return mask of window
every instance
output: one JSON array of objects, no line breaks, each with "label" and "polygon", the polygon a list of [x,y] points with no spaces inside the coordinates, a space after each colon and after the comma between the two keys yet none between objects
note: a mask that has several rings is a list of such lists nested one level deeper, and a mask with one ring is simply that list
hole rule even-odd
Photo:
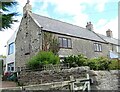
[{"label": "window", "polygon": [[72,46],[71,39],[69,38],[59,37],[59,47],[64,48],[72,48]]},{"label": "window", "polygon": [[10,63],[9,65],[8,63],[8,71],[14,71],[14,63]]},{"label": "window", "polygon": [[8,56],[9,55],[14,53],[14,43],[10,43],[12,44],[9,44],[8,52]]},{"label": "window", "polygon": [[120,52],[120,46],[116,46],[117,53],[118,52]]},{"label": "window", "polygon": [[72,46],[71,39],[68,39],[68,48],[71,48]]},{"label": "window", "polygon": [[68,48],[67,47],[67,39],[66,38],[62,38],[62,47]]},{"label": "window", "polygon": [[102,50],[102,45],[97,43],[94,43],[94,51],[99,52],[103,51]]}]

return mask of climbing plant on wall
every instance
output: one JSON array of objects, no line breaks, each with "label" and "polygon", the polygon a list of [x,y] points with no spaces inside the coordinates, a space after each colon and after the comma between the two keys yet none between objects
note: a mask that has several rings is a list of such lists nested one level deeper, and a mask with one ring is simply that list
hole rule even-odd
[{"label": "climbing plant on wall", "polygon": [[51,51],[55,54],[58,54],[59,48],[59,43],[57,38],[51,33],[47,32],[43,32],[43,37],[42,50],[45,51]]}]

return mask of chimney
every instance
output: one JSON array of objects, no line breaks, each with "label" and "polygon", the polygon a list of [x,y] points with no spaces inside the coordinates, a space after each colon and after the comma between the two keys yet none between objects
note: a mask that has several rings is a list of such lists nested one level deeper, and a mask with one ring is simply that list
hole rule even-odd
[{"label": "chimney", "polygon": [[86,29],[91,30],[89,31],[93,31],[93,24],[91,22],[87,22]]},{"label": "chimney", "polygon": [[109,29],[106,31],[106,36],[109,37],[113,37],[112,31]]},{"label": "chimney", "polygon": [[31,1],[27,0],[27,2],[25,6],[23,8],[23,15],[27,13],[27,12],[31,13],[32,11],[32,5],[31,7],[30,2]]}]

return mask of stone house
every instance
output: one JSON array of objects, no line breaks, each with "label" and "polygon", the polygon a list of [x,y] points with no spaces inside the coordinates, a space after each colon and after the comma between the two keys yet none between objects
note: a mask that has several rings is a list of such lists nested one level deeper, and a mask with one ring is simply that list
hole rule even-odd
[{"label": "stone house", "polygon": [[107,36],[95,33],[93,30],[93,26],[91,22],[87,23],[86,28],[84,28],[74,25],[57,20],[43,16],[32,13],[32,9],[30,4],[27,2],[23,9],[23,16],[17,33],[15,41],[15,67],[18,67],[14,69],[18,69],[21,67],[25,66],[27,60],[38,52],[42,50],[43,46],[44,39],[44,32],[51,33],[58,39],[60,45],[60,49],[58,53],[61,58],[72,54],[76,55],[81,53],[85,55],[89,58],[91,58],[101,56],[109,56],[109,52],[111,51],[117,53],[117,47],[119,46],[118,41],[117,39],[112,38],[112,31],[110,30],[107,31]]}]

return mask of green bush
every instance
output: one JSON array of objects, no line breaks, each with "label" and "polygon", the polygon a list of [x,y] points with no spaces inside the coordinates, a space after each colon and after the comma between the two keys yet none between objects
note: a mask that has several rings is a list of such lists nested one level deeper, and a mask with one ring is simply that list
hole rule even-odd
[{"label": "green bush", "polygon": [[81,66],[85,66],[88,59],[87,58],[87,57],[82,54],[78,55],[75,55],[77,56],[72,55],[64,58],[63,64],[69,64],[71,68],[72,67]]},{"label": "green bush", "polygon": [[26,64],[28,68],[33,69],[38,69],[43,67],[44,65],[49,64],[54,64],[52,65],[57,64],[59,64],[59,57],[55,55],[51,52],[48,52],[42,51],[40,52],[36,55],[32,57],[32,58],[28,60],[27,64]]},{"label": "green bush", "polygon": [[95,70],[97,70],[98,64],[97,65],[97,60],[95,59],[90,59],[87,63],[86,65],[90,67],[90,69]]},{"label": "green bush", "polygon": [[111,60],[106,57],[100,57],[96,58],[90,59],[87,65],[91,68],[89,69],[98,70],[109,70],[109,65],[111,64]]},{"label": "green bush", "polygon": [[87,59],[84,55],[80,54],[81,55],[75,55],[77,56],[72,55],[64,58],[63,64],[68,64],[71,66],[69,67],[83,66],[88,66],[91,68],[89,69],[96,70],[111,70],[120,69],[120,65],[119,65],[117,60],[113,60],[106,57],[100,57],[89,59]]},{"label": "green bush", "polygon": [[118,64],[118,60],[111,60],[111,64],[109,66],[110,70],[113,70],[120,69],[120,61]]}]

